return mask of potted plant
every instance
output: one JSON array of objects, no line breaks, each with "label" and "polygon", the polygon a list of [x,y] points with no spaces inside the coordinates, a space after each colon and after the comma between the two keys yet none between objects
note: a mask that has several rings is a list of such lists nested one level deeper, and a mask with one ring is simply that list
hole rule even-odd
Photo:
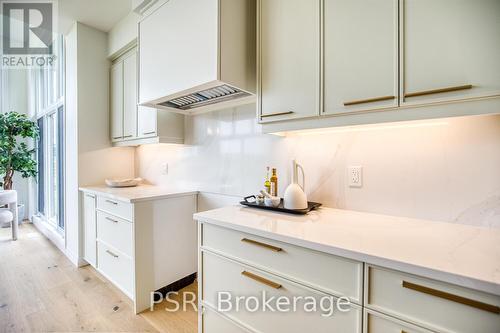
[{"label": "potted plant", "polygon": [[[37,174],[37,163],[34,157],[35,149],[29,149],[27,143],[17,139],[23,139],[30,138],[34,140],[38,138],[39,132],[37,124],[29,119],[26,115],[14,112],[0,114],[0,174],[1,178],[0,183],[4,190],[11,190],[13,186],[13,177],[15,172],[19,172],[23,178],[35,177]],[[19,213],[20,221],[24,214]]]}]

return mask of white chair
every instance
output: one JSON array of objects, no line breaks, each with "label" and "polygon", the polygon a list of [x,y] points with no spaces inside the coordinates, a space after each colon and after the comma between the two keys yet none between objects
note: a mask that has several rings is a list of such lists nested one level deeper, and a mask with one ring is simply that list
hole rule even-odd
[{"label": "white chair", "polygon": [[18,227],[18,221],[17,198],[17,192],[14,190],[5,190],[0,192],[0,206],[8,205],[8,208],[0,208],[0,225],[11,222],[12,232],[12,239],[17,241]]}]

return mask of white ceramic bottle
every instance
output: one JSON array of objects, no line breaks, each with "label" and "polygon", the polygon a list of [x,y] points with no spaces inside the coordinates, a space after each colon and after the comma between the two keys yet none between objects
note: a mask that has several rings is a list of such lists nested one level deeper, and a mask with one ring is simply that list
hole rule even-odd
[{"label": "white ceramic bottle", "polygon": [[[307,198],[305,191],[305,174],[302,166],[297,163],[295,159],[292,162],[292,182],[286,189],[284,196],[284,208],[289,209],[305,209],[308,207]],[[302,187],[298,182],[298,169],[300,169],[302,173]]]}]

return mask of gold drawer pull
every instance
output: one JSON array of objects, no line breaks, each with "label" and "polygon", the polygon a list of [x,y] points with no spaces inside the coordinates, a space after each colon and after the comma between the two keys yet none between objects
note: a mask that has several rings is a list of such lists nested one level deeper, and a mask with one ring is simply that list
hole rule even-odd
[{"label": "gold drawer pull", "polygon": [[404,98],[422,96],[426,95],[442,93],[457,91],[471,89],[473,85],[467,84],[469,85],[465,85],[450,87],[442,88],[438,89],[423,91],[416,92],[412,93],[408,93],[404,94]]},{"label": "gold drawer pull", "polygon": [[259,276],[255,274],[251,273],[247,271],[242,271],[241,274],[251,279],[261,283],[275,289],[280,289],[282,286],[279,284]]},{"label": "gold drawer pull", "polygon": [[115,258],[116,258],[120,257],[109,250],[106,250],[106,252]]},{"label": "gold drawer pull", "polygon": [[242,238],[241,241],[265,248],[273,251],[278,252],[282,251],[282,248],[277,247],[272,245],[267,244],[253,240],[252,239]]},{"label": "gold drawer pull", "polygon": [[352,105],[368,103],[376,102],[380,101],[391,100],[397,98],[394,96],[381,96],[383,97],[378,97],[360,100],[356,100],[352,101],[344,102],[344,106],[348,106]]},{"label": "gold drawer pull", "polygon": [[119,204],[118,203],[110,200],[105,200],[105,202],[115,205]]},{"label": "gold drawer pull", "polygon": [[447,300],[461,304],[476,308],[477,309],[489,312],[496,314],[500,314],[500,307],[493,305],[470,299],[442,291],[420,285],[405,281],[402,281],[402,287],[409,289]]},{"label": "gold drawer pull", "polygon": [[285,115],[292,114],[295,112],[291,111],[286,111],[288,112],[283,112],[275,113],[271,114],[261,115],[261,118],[270,117]]}]

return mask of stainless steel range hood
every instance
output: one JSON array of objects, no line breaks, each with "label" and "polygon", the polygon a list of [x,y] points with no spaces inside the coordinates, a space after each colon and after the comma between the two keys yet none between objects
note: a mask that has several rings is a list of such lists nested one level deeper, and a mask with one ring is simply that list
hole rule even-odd
[{"label": "stainless steel range hood", "polygon": [[181,110],[186,110],[203,107],[217,103],[233,101],[244,97],[248,97],[252,95],[235,87],[225,84],[179,97],[160,103],[159,105],[170,108],[175,108]]},{"label": "stainless steel range hood", "polygon": [[[140,104],[160,109],[190,114],[255,102],[256,88],[256,0],[169,0],[154,12],[142,20],[139,25],[140,71]],[[192,8],[198,8],[193,13]]]}]

